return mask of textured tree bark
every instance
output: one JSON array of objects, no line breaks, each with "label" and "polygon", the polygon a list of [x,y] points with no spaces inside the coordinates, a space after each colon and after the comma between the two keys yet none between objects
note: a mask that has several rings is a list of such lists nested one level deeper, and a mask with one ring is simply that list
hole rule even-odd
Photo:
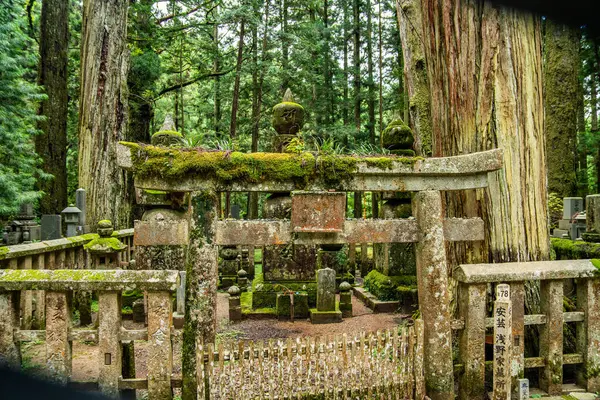
[{"label": "textured tree bark", "polygon": [[68,97],[67,82],[68,40],[68,28],[69,2],[61,0],[43,0],[40,22],[40,57],[38,83],[44,87],[48,98],[40,104],[38,113],[46,118],[37,124],[42,133],[35,137],[36,152],[42,158],[42,168],[47,174],[52,174],[55,178],[48,180],[38,180],[39,188],[44,194],[40,201],[40,213],[45,214],[59,214],[67,204],[67,181],[66,164]]},{"label": "textured tree bark", "polygon": [[408,95],[408,104],[404,109],[408,108],[410,118],[404,118],[415,134],[415,150],[418,155],[431,156],[432,152],[432,134],[430,100],[430,92],[422,37],[423,33],[421,4],[419,0],[397,0],[396,7],[404,61],[404,84],[405,90]]},{"label": "textured tree bark", "polygon": [[353,79],[354,95],[354,121],[357,133],[360,131],[361,123],[361,98],[360,91],[361,87],[360,64],[360,0],[353,0],[353,38],[354,42],[353,57],[353,62],[354,74]]},{"label": "textured tree bark", "polygon": [[[348,12],[349,4],[348,6],[349,0],[343,0],[343,69],[344,82],[343,89],[343,110],[342,115],[343,125],[349,125],[349,92],[348,88],[349,84],[348,59],[349,50],[348,49],[348,42],[349,10]],[[347,145],[347,135],[345,135],[345,145]]]},{"label": "textured tree bark", "polygon": [[[421,0],[422,19],[407,18],[412,22],[401,31],[405,42],[410,43],[407,32],[421,22],[421,31],[414,34],[422,39],[430,96],[432,144],[432,156],[446,156],[469,153],[495,148],[504,148],[504,169],[489,175],[489,185],[487,189],[445,193],[445,206],[448,217],[483,217],[486,228],[486,240],[482,243],[455,243],[447,245],[449,273],[458,263],[544,260],[549,258],[549,241],[547,209],[546,173],[540,20],[537,16],[513,10],[477,0]],[[407,46],[405,52],[407,84],[422,71],[416,66],[414,49],[419,46]],[[527,285],[526,302],[528,311],[535,310],[540,289]],[[419,115],[426,117],[427,113],[419,110],[419,103],[411,102],[411,118],[414,106]],[[423,144],[423,131],[417,128],[415,132]],[[409,15],[410,7],[401,13],[401,19]]]},{"label": "textured tree bark", "polygon": [[[222,114],[221,107],[221,88],[220,75],[214,75],[214,128],[216,137],[220,136]],[[213,72],[216,74],[219,72],[220,68],[219,38],[219,27],[216,15],[219,6],[213,5],[214,8],[213,13],[213,44],[215,53],[215,57],[213,61]]]},{"label": "textured tree bark", "polygon": [[240,80],[241,76],[241,70],[243,59],[244,34],[245,28],[245,22],[243,18],[240,23],[240,30],[238,46],[238,51],[236,67],[236,75],[234,83],[230,128],[230,138],[236,138],[237,122],[237,115],[239,103]]},{"label": "textured tree bark", "polygon": [[126,190],[126,173],[118,168],[116,160],[116,142],[126,139],[128,119],[127,88],[128,54],[126,45],[127,29],[127,2],[116,2],[104,0],[84,0],[81,63],[81,80],[79,128],[79,185],[87,190],[87,222],[93,227],[100,219],[109,218],[114,222],[116,228],[123,228],[131,226],[130,207],[132,200]]},{"label": "textured tree bark", "polygon": [[368,97],[367,104],[369,120],[368,126],[370,142],[374,146],[376,141],[375,132],[375,86],[373,73],[374,71],[372,37],[372,9],[370,0],[367,0],[366,6],[367,18],[367,31],[366,35],[367,47],[368,89]]},{"label": "textured tree bark", "polygon": [[580,66],[578,29],[546,19],[545,25],[544,46],[545,53],[544,66],[544,84],[546,148],[548,173],[548,191],[556,193],[561,197],[575,196],[577,190],[576,165],[577,121],[579,82],[578,78]]}]

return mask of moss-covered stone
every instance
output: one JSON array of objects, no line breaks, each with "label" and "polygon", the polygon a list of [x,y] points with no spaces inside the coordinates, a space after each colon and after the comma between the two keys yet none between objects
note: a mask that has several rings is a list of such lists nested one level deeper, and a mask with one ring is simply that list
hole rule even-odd
[{"label": "moss-covered stone", "polygon": [[[295,292],[294,295],[294,318],[306,318],[309,316],[308,293],[306,292]],[[290,295],[286,293],[278,293],[276,299],[276,313],[279,318],[289,318],[291,315],[291,308]]]},{"label": "moss-covered stone", "polygon": [[316,306],[316,300],[317,284],[313,281],[287,281],[282,283],[278,282],[264,282],[262,274],[256,274],[256,275],[252,283],[252,309],[271,307],[276,307],[276,303],[277,293],[283,291],[306,292],[308,297],[308,302],[309,306]]},{"label": "moss-covered stone", "polygon": [[391,122],[384,130],[382,134],[382,143],[384,147],[390,150],[405,149],[412,149],[414,140],[412,131],[409,126],[404,123],[400,118]]},{"label": "moss-covered stone", "polygon": [[373,270],[364,278],[364,287],[367,289],[381,301],[399,300],[401,297],[402,290],[398,291],[397,288],[402,287],[416,288],[416,277],[411,275],[389,276],[384,275],[377,270]]},{"label": "moss-covered stone", "polygon": [[239,182],[259,183],[264,181],[283,182],[293,182],[302,188],[319,177],[326,183],[332,184],[349,180],[358,169],[358,162],[364,162],[383,171],[392,167],[393,163],[412,164],[423,158],[417,157],[412,158],[392,156],[386,157],[368,157],[303,153],[298,154],[280,153],[250,153],[215,151],[208,151],[204,149],[171,149],[135,143],[120,142],[131,149],[133,169],[136,176],[142,177],[159,176],[163,178],[177,180],[189,175],[200,175],[209,179],[214,179],[224,183]]},{"label": "moss-covered stone", "polygon": [[168,146],[179,147],[185,144],[182,134],[176,131],[168,130],[162,130],[157,132],[152,135],[151,140],[152,145],[170,147]]},{"label": "moss-covered stone", "polygon": [[118,238],[114,237],[99,237],[92,240],[88,243],[84,245],[84,248],[89,251],[95,253],[110,253],[119,252],[124,250],[128,247],[122,243]]}]

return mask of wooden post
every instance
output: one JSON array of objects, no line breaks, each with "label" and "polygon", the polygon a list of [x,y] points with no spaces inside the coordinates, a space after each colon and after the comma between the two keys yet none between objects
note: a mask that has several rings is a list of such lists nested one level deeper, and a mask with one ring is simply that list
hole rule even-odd
[{"label": "wooden post", "polygon": [[577,340],[577,352],[583,355],[584,360],[583,364],[584,370],[580,371],[578,375],[578,384],[585,387],[588,392],[596,392],[600,391],[600,362],[600,280],[596,278],[589,279],[581,279],[577,281],[577,309],[584,312],[584,321],[577,324],[576,338]]},{"label": "wooden post", "polygon": [[460,284],[458,295],[458,305],[460,316],[464,321],[465,325],[464,329],[460,331],[459,338],[459,353],[460,361],[464,366],[465,370],[461,377],[459,384],[459,398],[464,400],[479,399],[484,399],[486,395],[485,390],[485,330],[486,300],[487,284]]},{"label": "wooden post", "polygon": [[443,222],[444,218],[440,191],[420,191],[413,197],[413,210],[420,232],[420,239],[416,246],[416,257],[418,288],[419,306],[424,324],[425,345],[424,364],[427,395],[434,400],[454,400],[454,390],[450,301]]},{"label": "wooden post", "polygon": [[170,334],[172,323],[172,304],[171,297],[169,292],[148,292],[148,395],[149,399],[158,399],[163,400],[172,398],[171,384],[172,362],[172,350]]},{"label": "wooden post", "polygon": [[546,365],[542,369],[540,375],[540,388],[545,391],[550,395],[560,395],[562,392],[563,363],[562,359],[563,343],[563,280],[545,280],[541,282],[540,298],[541,300],[541,312],[546,315],[546,323],[540,326],[540,356],[546,360]]},{"label": "wooden post", "polygon": [[190,211],[190,240],[186,268],[185,318],[183,337],[182,364],[182,377],[183,381],[182,394],[182,400],[196,400],[198,383],[196,373],[196,346],[198,342],[205,344],[214,343],[216,331],[217,264],[218,254],[215,237],[218,208],[218,200],[215,192],[197,192],[192,195]]},{"label": "wooden post", "polygon": [[46,365],[51,378],[55,382],[63,385],[67,384],[71,375],[72,365],[72,346],[68,336],[71,324],[71,313],[70,300],[67,292],[62,292],[46,291],[46,305]]},{"label": "wooden post", "polygon": [[510,293],[510,286],[507,284],[498,284],[496,290],[496,300],[494,304],[494,349],[493,372],[493,400],[511,400],[511,362],[513,357],[512,348],[512,307]]},{"label": "wooden post", "polygon": [[[33,309],[32,305],[33,299],[33,291],[29,290],[24,290],[21,294],[21,329],[27,330],[31,329],[32,320],[33,316]],[[19,269],[32,269],[32,256],[27,256],[19,259]]]},{"label": "wooden post", "polygon": [[120,339],[121,321],[121,296],[120,292],[99,292],[98,335],[99,369],[98,385],[101,391],[106,395],[113,398],[119,398],[119,378],[121,377],[122,365],[122,352]]},{"label": "wooden post", "polygon": [[[44,291],[34,291],[34,297],[36,306],[35,308],[32,325],[33,329],[44,329],[45,321],[45,295]],[[37,269],[37,270],[45,268],[45,257],[43,253],[38,255],[33,258],[33,269]]]},{"label": "wooden post", "polygon": [[14,291],[8,292],[0,291],[0,366],[12,368],[16,370],[20,370],[21,364],[21,360],[20,343],[14,339],[14,332],[19,326],[19,291]]}]

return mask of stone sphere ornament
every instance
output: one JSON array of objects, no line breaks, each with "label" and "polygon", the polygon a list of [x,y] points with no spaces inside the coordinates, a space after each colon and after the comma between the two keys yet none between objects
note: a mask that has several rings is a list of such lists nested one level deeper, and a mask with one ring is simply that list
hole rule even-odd
[{"label": "stone sphere ornament", "polygon": [[234,286],[230,286],[228,290],[228,294],[231,296],[239,296],[241,292],[240,288],[238,286],[232,285]]}]

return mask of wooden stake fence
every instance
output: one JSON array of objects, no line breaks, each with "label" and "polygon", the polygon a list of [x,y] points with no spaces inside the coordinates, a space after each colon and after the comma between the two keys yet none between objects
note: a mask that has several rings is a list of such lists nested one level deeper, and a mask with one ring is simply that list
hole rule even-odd
[{"label": "wooden stake fence", "polygon": [[340,399],[361,398],[410,399],[423,398],[424,378],[422,368],[423,336],[422,321],[418,320],[415,327],[404,327],[349,337],[347,334],[325,337],[292,338],[264,341],[243,341],[230,346],[208,344],[207,346],[198,345],[197,358],[199,399],[294,399],[319,397]]}]

